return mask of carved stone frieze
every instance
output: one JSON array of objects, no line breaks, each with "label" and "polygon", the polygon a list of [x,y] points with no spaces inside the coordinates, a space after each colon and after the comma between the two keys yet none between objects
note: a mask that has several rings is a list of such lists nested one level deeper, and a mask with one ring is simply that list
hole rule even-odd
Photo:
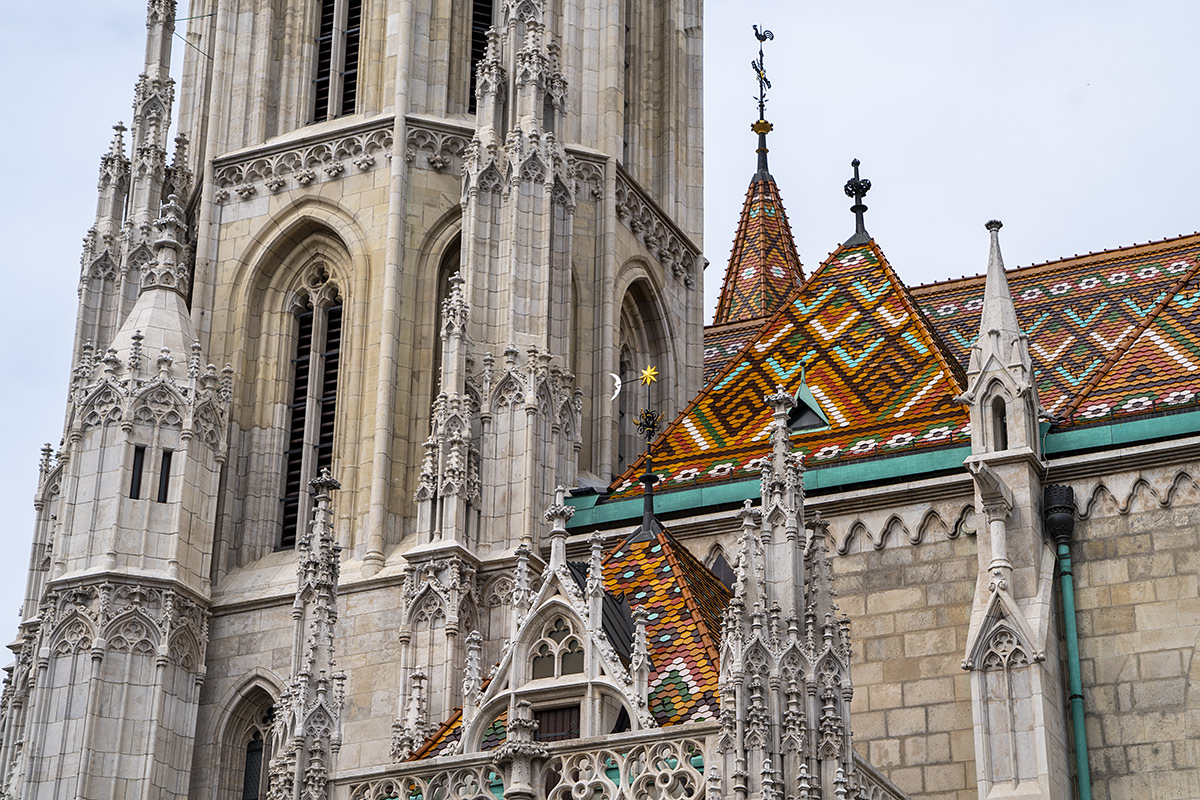
[{"label": "carved stone frieze", "polygon": [[410,124],[407,136],[405,157],[409,164],[420,169],[429,169],[454,175],[460,175],[462,171],[462,160],[469,141],[468,136]]},{"label": "carved stone frieze", "polygon": [[325,174],[325,180],[337,180],[353,166],[352,172],[370,171],[380,164],[379,155],[390,160],[393,141],[391,120],[384,120],[373,127],[349,133],[342,133],[332,138],[265,155],[254,155],[235,161],[223,161],[216,166],[214,178],[217,202],[227,202],[234,192],[243,201],[260,192],[272,193],[291,188],[308,186],[319,180],[319,174]]},{"label": "carved stone frieze", "polygon": [[618,172],[616,192],[616,214],[652,255],[676,278],[684,282],[689,288],[694,285],[696,277],[702,270],[700,252],[668,219],[623,170]]}]

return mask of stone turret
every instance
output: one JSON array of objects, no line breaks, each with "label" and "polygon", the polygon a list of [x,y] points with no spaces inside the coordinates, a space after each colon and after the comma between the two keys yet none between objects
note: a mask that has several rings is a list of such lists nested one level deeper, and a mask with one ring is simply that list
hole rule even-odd
[{"label": "stone turret", "polygon": [[[135,86],[132,123],[128,129],[119,122],[109,151],[102,157],[99,174],[96,221],[85,237],[82,256],[74,361],[78,366],[87,347],[102,353],[113,345],[112,338],[124,322],[140,293],[143,269],[154,264],[155,219],[168,191],[177,194],[186,204],[192,178],[186,164],[186,138],[177,136],[174,164],[167,166],[167,146],[174,96],[174,82],[169,74],[176,7],[176,0],[152,0],[148,3],[146,52],[143,70]],[[132,156],[126,151],[128,132]]]},{"label": "stone turret", "polygon": [[43,464],[46,503],[45,569],[31,573],[20,661],[32,665],[13,686],[6,726],[24,742],[20,753],[9,753],[8,797],[114,796],[121,785],[137,796],[186,793],[199,692],[205,673],[210,564],[220,470],[225,457],[232,373],[204,365],[183,297],[186,285],[182,211],[171,197],[156,224],[155,259],[144,271],[139,298],[102,358],[86,347],[72,377],[66,441],[55,465]]},{"label": "stone turret", "polygon": [[971,348],[967,390],[960,399],[969,409],[972,453],[963,463],[975,481],[975,508],[986,524],[977,535],[979,567],[963,668],[971,672],[980,797],[1060,797],[1069,794],[1064,708],[1052,598],[1054,555],[1038,512],[1046,469],[1039,433],[1040,406],[1026,335],[1022,332],[1006,277],[999,245],[1000,221],[986,223],[991,241],[979,336]]}]

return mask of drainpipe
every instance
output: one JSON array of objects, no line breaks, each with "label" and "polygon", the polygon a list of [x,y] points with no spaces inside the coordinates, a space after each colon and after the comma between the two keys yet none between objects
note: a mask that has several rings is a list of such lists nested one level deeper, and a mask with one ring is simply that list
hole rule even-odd
[{"label": "drainpipe", "polygon": [[1045,488],[1045,520],[1048,532],[1055,540],[1059,564],[1067,653],[1070,701],[1079,798],[1083,800],[1092,800],[1091,784],[1086,735],[1072,570],[1069,545],[1075,522],[1075,506],[1072,486],[1050,485]]}]

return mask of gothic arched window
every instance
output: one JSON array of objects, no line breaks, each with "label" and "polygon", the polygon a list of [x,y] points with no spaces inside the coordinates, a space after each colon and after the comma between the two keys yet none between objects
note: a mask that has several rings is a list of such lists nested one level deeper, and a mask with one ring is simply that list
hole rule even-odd
[{"label": "gothic arched window", "polygon": [[558,677],[571,674],[579,674],[584,672],[584,649],[581,641],[564,616],[556,616],[544,626],[541,636],[531,649],[531,675],[533,679]]},{"label": "gothic arched window", "polygon": [[316,46],[316,63],[313,81],[315,122],[355,113],[357,97],[362,14],[362,0],[320,0]]},{"label": "gothic arched window", "polygon": [[294,547],[299,528],[306,523],[311,511],[311,500],[307,485],[324,467],[332,467],[337,388],[340,358],[343,306],[341,296],[323,264],[317,263],[310,270],[295,309],[288,433],[279,542],[281,548]]},{"label": "gothic arched window", "polygon": [[274,718],[274,707],[272,697],[261,687],[255,687],[237,703],[229,719],[221,748],[221,763],[219,774],[220,797],[235,800],[266,800],[269,778],[269,764],[271,757],[271,728]]}]

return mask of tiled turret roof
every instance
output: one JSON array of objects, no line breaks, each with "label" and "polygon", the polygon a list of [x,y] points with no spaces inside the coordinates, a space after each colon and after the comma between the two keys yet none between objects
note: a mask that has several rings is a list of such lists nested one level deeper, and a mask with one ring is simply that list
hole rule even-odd
[{"label": "tiled turret roof", "polygon": [[760,171],[753,178],[748,189],[714,319],[715,327],[770,316],[803,281],[804,275],[777,185],[768,172]]}]

